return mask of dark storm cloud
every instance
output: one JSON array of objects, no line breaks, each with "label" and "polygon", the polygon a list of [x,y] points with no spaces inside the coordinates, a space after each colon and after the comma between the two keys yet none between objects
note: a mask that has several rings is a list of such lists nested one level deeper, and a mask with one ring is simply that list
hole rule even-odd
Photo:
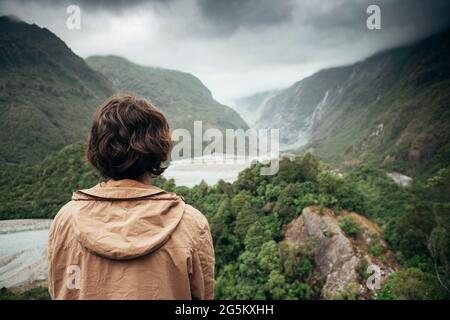
[{"label": "dark storm cloud", "polygon": [[384,21],[387,27],[394,25],[411,28],[412,32],[417,32],[426,33],[435,32],[441,29],[450,27],[450,1],[446,0],[431,0],[427,1],[413,0],[415,1],[408,0],[386,1],[380,1],[380,6],[384,7]]},{"label": "dark storm cloud", "polygon": [[[291,22],[295,11],[303,25],[319,29],[343,28],[348,29],[360,29],[365,23],[367,17],[364,13],[369,4],[379,5],[382,10],[383,26],[387,28],[408,26],[415,30],[434,31],[438,29],[450,26],[450,0],[335,0],[331,1],[321,0],[195,0],[196,4],[200,11],[206,27],[196,29],[195,31],[217,36],[226,35],[243,29],[266,28],[274,25]],[[87,10],[101,10],[105,12],[115,12],[152,5],[162,10],[170,8],[174,0],[23,0],[13,0],[18,4],[23,5],[34,3],[42,4],[42,6],[61,7],[71,4],[76,4]],[[11,0],[0,0],[0,4],[11,2]]]},{"label": "dark storm cloud", "polygon": [[[32,3],[36,3],[41,4],[44,8],[45,6],[56,7],[66,7],[72,4],[77,5],[85,9],[90,10],[104,10],[112,12],[118,12],[135,7],[150,3],[163,6],[168,4],[173,0],[15,0],[13,1],[19,4],[24,5]],[[0,0],[0,4],[10,2],[12,2],[8,0]]]},{"label": "dark storm cloud", "polygon": [[[422,33],[430,33],[450,26],[450,0],[444,0],[362,0],[358,1],[344,0],[338,0],[332,10],[317,10],[316,12],[309,10],[307,14],[301,16],[302,24],[311,26],[316,29],[326,29],[331,30],[334,28],[353,30],[361,29],[361,26],[365,26],[367,15],[361,14],[366,12],[367,7],[372,4],[379,5],[382,15],[382,28],[390,30],[396,28],[409,28],[411,35],[417,32]],[[306,6],[300,4],[300,11],[304,8],[307,10]]]},{"label": "dark storm cloud", "polygon": [[[159,66],[191,72],[200,78],[222,102],[259,91],[283,88],[322,68],[352,63],[384,49],[409,43],[450,26],[450,0],[169,0],[112,0],[108,1],[68,0],[0,0],[0,11],[5,14],[14,14],[26,21],[46,27],[64,40],[75,53],[84,57],[96,54],[115,54],[123,56],[139,64]],[[68,4],[77,4],[81,7],[82,25],[80,30],[69,30],[66,26]],[[371,3],[381,7],[381,30],[369,30],[366,26],[367,8]]]},{"label": "dark storm cloud", "polygon": [[214,30],[220,33],[229,33],[235,31],[239,28],[246,27],[252,28],[269,26],[274,24],[283,23],[290,21],[292,17],[292,12],[294,5],[293,1],[253,0],[218,0],[214,1],[208,0],[198,0],[198,4],[201,10],[203,17],[210,22]]}]

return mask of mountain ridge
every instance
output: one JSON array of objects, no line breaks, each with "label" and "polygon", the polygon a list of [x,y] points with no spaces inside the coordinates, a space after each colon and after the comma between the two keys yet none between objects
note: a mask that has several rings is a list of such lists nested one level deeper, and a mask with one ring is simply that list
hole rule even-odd
[{"label": "mountain ridge", "polygon": [[47,29],[32,25],[6,17],[0,17],[0,89],[0,109],[3,115],[0,121],[0,137],[4,143],[0,150],[0,162],[12,163],[35,162],[71,143],[84,139],[94,111],[104,99],[112,94],[109,82],[100,74],[91,69],[84,61],[70,50],[65,43]]},{"label": "mountain ridge", "polygon": [[213,97],[209,89],[196,77],[192,74],[176,70],[147,66],[136,64],[122,57],[111,55],[106,56],[93,56],[86,58],[86,62],[95,70],[103,74],[113,85],[116,91],[124,91],[133,93],[148,99],[164,112],[168,118],[172,128],[185,128],[191,131],[193,127],[193,121],[202,120],[204,128],[233,129],[241,128],[246,129],[248,126],[236,112],[230,108],[217,102]]},{"label": "mountain ridge", "polygon": [[[33,24],[29,24],[15,17],[1,16],[0,21],[0,109],[2,113],[0,120],[0,139],[4,142],[0,148],[0,164],[36,163],[67,145],[87,140],[87,134],[96,109],[107,98],[122,91],[133,92],[150,100],[165,113],[174,129],[178,127],[192,130],[194,120],[203,120],[203,128],[234,129],[241,128],[246,129],[247,125],[234,110],[215,101],[209,89],[197,78],[189,73],[157,67],[148,67],[140,66],[118,56],[92,57],[85,60],[78,56],[59,38],[49,30]],[[121,68],[120,72],[114,72]]]},{"label": "mountain ridge", "polygon": [[320,70],[316,73],[295,83],[272,98],[267,102],[261,116],[256,123],[256,128],[279,128],[282,142],[293,150],[299,151],[307,149],[312,151],[323,160],[346,167],[365,162],[402,170],[409,174],[415,171],[431,173],[436,171],[450,155],[450,128],[448,124],[450,117],[448,103],[450,97],[448,88],[450,81],[450,29],[410,45],[383,51],[363,60],[350,65]]}]

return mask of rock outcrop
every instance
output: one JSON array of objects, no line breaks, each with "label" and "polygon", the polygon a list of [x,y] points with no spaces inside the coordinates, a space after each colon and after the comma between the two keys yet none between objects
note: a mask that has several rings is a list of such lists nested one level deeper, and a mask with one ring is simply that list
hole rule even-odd
[{"label": "rock outcrop", "polygon": [[[313,207],[305,207],[300,216],[287,225],[285,232],[285,241],[295,245],[300,245],[306,241],[314,241],[316,245],[314,260],[315,268],[325,282],[321,292],[321,297],[325,299],[346,298],[350,294],[359,298],[368,298],[373,293],[366,283],[366,278],[372,274],[367,272],[368,266],[373,265],[381,270],[380,284],[382,285],[386,276],[396,270],[399,265],[386,242],[381,239],[381,232],[377,225],[360,215],[342,210],[337,216],[332,210]],[[359,231],[357,235],[352,237],[346,234],[339,225],[344,217],[350,217],[358,226]]]}]

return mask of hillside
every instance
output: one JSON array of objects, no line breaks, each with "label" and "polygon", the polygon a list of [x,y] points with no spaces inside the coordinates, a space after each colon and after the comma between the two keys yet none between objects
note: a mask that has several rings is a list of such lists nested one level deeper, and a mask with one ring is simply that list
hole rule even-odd
[{"label": "hillside", "polygon": [[260,116],[261,112],[264,108],[267,102],[273,97],[279,93],[279,91],[266,91],[258,93],[235,100],[233,108],[237,111],[248,124],[251,127],[253,127]]},{"label": "hillside", "polygon": [[[209,90],[193,75],[177,71],[137,65],[118,56],[79,58],[59,39],[48,30],[19,21],[12,17],[0,17],[0,135],[0,219],[52,218],[71,197],[72,191],[93,186],[102,178],[84,161],[86,135],[94,110],[107,96],[118,91],[130,91],[149,99],[167,115],[173,128],[191,128],[193,120],[203,120],[203,128],[248,128],[236,109],[256,128],[281,128],[282,142],[300,155],[280,159],[279,170],[275,175],[260,175],[262,163],[255,163],[243,171],[233,183],[221,181],[214,185],[201,183],[193,187],[176,186],[174,182],[163,177],[153,179],[151,183],[166,190],[175,192],[204,214],[210,225],[216,257],[216,299],[450,299],[450,273],[450,89],[450,30],[413,45],[385,51],[352,65],[323,70],[279,92],[266,92],[238,100],[235,111],[215,101]],[[370,291],[365,282],[370,275],[367,268],[372,263],[382,268],[382,289]],[[0,290],[0,299],[47,297],[43,288],[24,294]],[[394,182],[392,177],[403,178],[392,170],[416,176],[403,185]],[[352,170],[337,170],[338,165]],[[206,170],[196,175],[203,176],[209,174]]]},{"label": "hillside", "polygon": [[[308,154],[291,160],[283,159],[280,163],[280,170],[276,176],[260,176],[261,164],[256,164],[241,173],[237,181],[231,184],[222,181],[212,187],[202,183],[192,188],[178,187],[163,178],[152,180],[155,185],[182,195],[188,202],[204,213],[210,224],[216,252],[217,281],[216,298],[223,299],[313,299],[322,298],[359,299],[379,298],[384,299],[438,299],[449,297],[436,278],[436,271],[447,286],[450,279],[448,241],[450,226],[448,218],[450,178],[450,166],[431,179],[408,188],[398,186],[380,170],[366,167],[355,170],[346,176],[339,175],[331,168]],[[82,159],[84,145],[77,144],[66,147],[36,165],[19,165],[0,171],[0,219],[23,218],[52,218],[75,190],[91,186],[99,181],[99,177]],[[366,268],[371,262],[381,267],[384,289],[377,292],[368,291],[364,285],[368,275]]]},{"label": "hillside", "polygon": [[[85,146],[83,143],[76,143],[65,147],[57,152],[53,153],[42,161],[33,164],[5,165],[0,172],[0,203],[2,204],[0,210],[0,220],[7,219],[36,218],[53,218],[64,203],[70,201],[73,192],[80,189],[91,187],[102,180],[99,174],[92,169],[84,160]],[[159,183],[166,180],[162,179],[155,179],[153,183]]]},{"label": "hillside", "polygon": [[118,56],[94,56],[86,59],[87,63],[94,69],[105,75],[113,84],[115,91],[124,91],[131,92],[148,99],[165,113],[168,118],[172,128],[182,128],[191,129],[194,121],[203,120],[203,128],[216,128],[220,129],[247,128],[246,124],[236,112],[230,108],[221,104],[214,100],[211,93],[198,78],[190,74],[178,71],[138,65]]},{"label": "hillside", "polygon": [[290,149],[309,148],[320,158],[335,164],[350,166],[364,162],[382,166],[408,173],[419,172],[432,173],[450,162],[450,29],[415,44],[382,52],[353,65],[322,70],[296,83],[267,102],[261,116],[257,122],[256,127],[280,128],[283,142],[290,145]]},{"label": "hillside", "polygon": [[70,50],[65,43],[47,29],[21,21],[14,17],[0,17],[0,111],[3,115],[0,119],[0,138],[2,142],[0,149],[0,164],[34,163],[70,144],[85,140],[95,110],[107,97],[118,91],[126,91],[135,93],[149,99],[167,115],[173,127],[191,129],[194,120],[202,120],[204,128],[212,127],[221,129],[230,128],[247,128],[246,124],[236,112],[214,100],[209,90],[195,77],[186,73],[164,69],[139,66],[119,57],[92,57],[86,60],[93,68]]},{"label": "hillside", "polygon": [[65,43],[47,29],[25,23],[13,17],[0,17],[0,114],[0,138],[2,142],[0,149],[0,162],[12,163],[35,162],[71,143],[85,139],[93,113],[100,103],[113,92],[109,83],[102,75],[94,71],[79,57],[72,52]]}]

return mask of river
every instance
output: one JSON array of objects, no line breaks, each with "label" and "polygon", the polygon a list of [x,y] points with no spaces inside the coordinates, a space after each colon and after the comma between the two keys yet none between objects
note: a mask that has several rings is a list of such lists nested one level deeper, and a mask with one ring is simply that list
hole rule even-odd
[{"label": "river", "polygon": [[47,264],[46,260],[47,238],[51,220],[47,219],[25,219],[23,220],[6,220],[0,221],[0,287],[14,288],[21,287],[25,287],[37,281],[41,281],[47,279]]},{"label": "river", "polygon": [[232,182],[237,179],[239,172],[250,166],[252,161],[258,160],[258,157],[246,158],[238,155],[233,161],[225,161],[223,153],[190,159],[172,161],[168,169],[164,173],[164,177],[170,179],[174,179],[176,184],[178,185],[191,187],[199,183],[203,180],[210,185],[214,185],[221,179],[227,182]]}]

